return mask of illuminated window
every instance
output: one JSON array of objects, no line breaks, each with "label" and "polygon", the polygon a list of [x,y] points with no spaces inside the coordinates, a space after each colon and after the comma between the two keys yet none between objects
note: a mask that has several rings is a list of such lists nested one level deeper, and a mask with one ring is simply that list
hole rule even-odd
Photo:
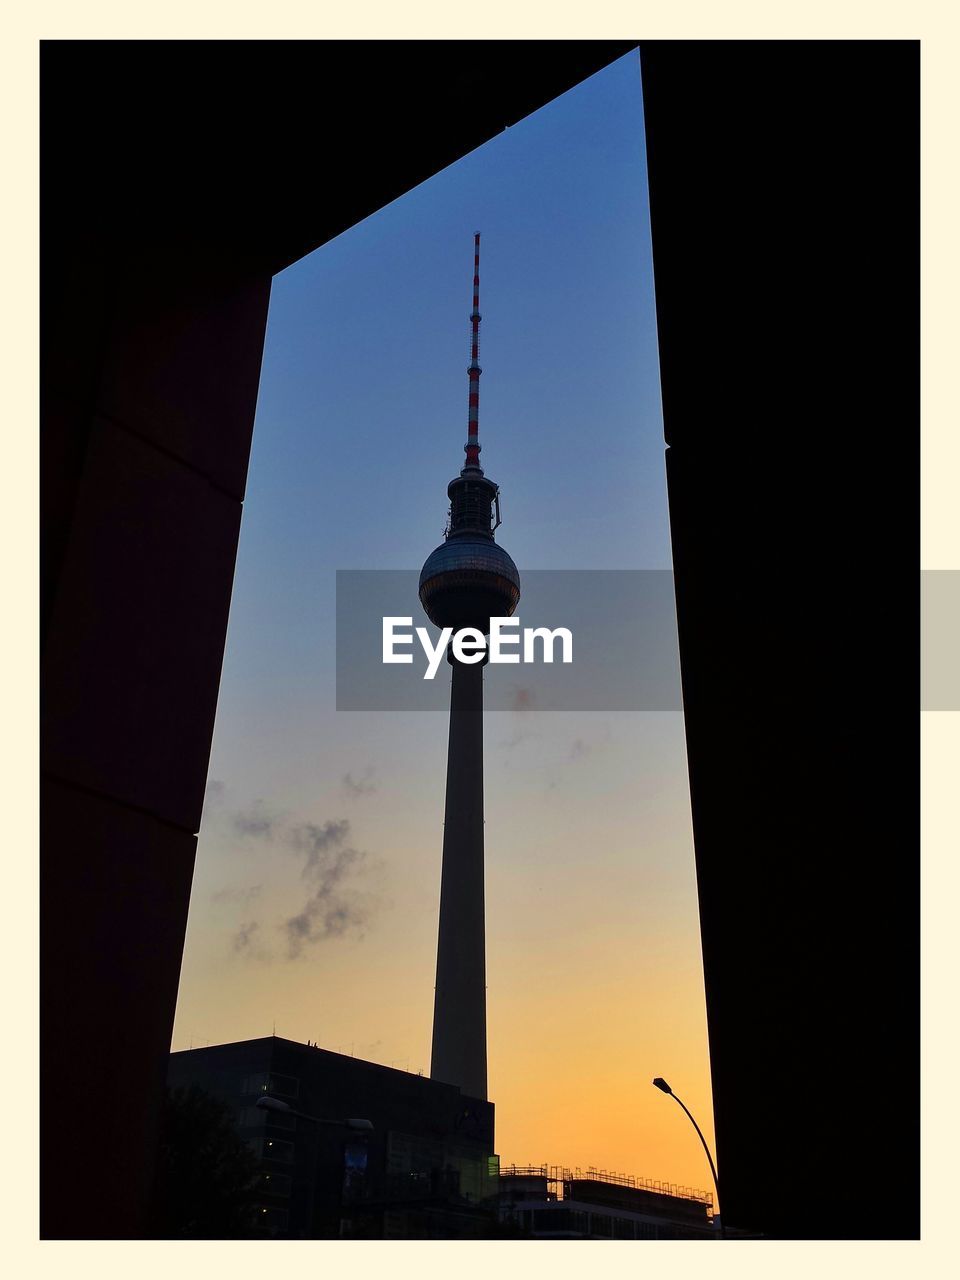
[{"label": "illuminated window", "polygon": [[299,1079],[290,1076],[272,1073],[268,1078],[264,1092],[273,1096],[285,1098],[297,1098],[299,1094]]},{"label": "illuminated window", "polygon": [[269,1138],[261,1138],[259,1144],[261,1157],[266,1160],[292,1162],[294,1154],[294,1143],[285,1140]]},{"label": "illuminated window", "polygon": [[273,1232],[279,1232],[287,1230],[288,1224],[288,1211],[283,1208],[263,1206],[257,1206],[256,1214],[259,1226]]},{"label": "illuminated window", "polygon": [[363,1197],[366,1186],[366,1177],[368,1162],[368,1150],[365,1144],[357,1143],[347,1143],[344,1149],[344,1164],[342,1188],[342,1199],[346,1203]]},{"label": "illuminated window", "polygon": [[261,1094],[285,1098],[297,1098],[299,1094],[299,1079],[283,1074],[260,1072],[248,1076],[243,1080],[242,1093],[246,1095]]},{"label": "illuminated window", "polygon": [[276,1196],[288,1197],[291,1193],[292,1179],[289,1175],[269,1172],[261,1174],[260,1185],[260,1192]]}]

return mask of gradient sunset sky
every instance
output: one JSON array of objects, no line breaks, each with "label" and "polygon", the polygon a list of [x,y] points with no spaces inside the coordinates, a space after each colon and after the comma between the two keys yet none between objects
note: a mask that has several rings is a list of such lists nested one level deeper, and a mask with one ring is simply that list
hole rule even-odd
[{"label": "gradient sunset sky", "polygon": [[[504,523],[497,536],[523,572],[530,569],[669,569],[670,557],[638,54],[634,52],[282,273],[274,282],[241,540],[174,1036],[174,1050],[276,1034],[428,1075],[438,909],[447,725],[440,712],[336,712],[334,678],[334,588],[337,569],[417,569],[442,536],[448,482],[462,465],[467,415],[467,361],[474,230],[481,230],[481,434],[484,467],[501,486]],[[486,714],[485,803],[489,1086],[502,1162],[592,1166],[709,1189],[711,1177],[696,1136],[677,1106],[649,1084],[663,1074],[690,1107],[713,1145],[705,1014],[682,714],[537,712],[518,703],[516,710]],[[319,893],[337,908],[330,920],[309,910]],[[309,930],[290,927],[307,910]]]}]

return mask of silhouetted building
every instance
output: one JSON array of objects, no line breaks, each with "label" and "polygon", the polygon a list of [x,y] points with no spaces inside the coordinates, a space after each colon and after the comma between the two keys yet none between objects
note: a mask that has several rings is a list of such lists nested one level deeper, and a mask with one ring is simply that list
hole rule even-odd
[{"label": "silhouetted building", "polygon": [[500,1217],[505,1226],[512,1225],[519,1233],[540,1238],[652,1239],[718,1239],[711,1193],[589,1170],[585,1172],[544,1166],[503,1169],[500,1178]]},{"label": "silhouetted building", "polygon": [[[424,1077],[273,1036],[171,1054],[168,1078],[171,1087],[198,1085],[233,1109],[239,1131],[257,1153],[262,1167],[254,1214],[264,1232],[279,1238],[484,1238],[497,1230],[498,1159],[494,1153],[494,1107],[490,1102],[465,1096],[459,1088]],[[303,1116],[324,1120],[368,1119],[375,1127],[368,1133],[336,1124],[317,1124]],[[300,1115],[256,1107],[257,1099],[266,1096],[281,1100]]]}]

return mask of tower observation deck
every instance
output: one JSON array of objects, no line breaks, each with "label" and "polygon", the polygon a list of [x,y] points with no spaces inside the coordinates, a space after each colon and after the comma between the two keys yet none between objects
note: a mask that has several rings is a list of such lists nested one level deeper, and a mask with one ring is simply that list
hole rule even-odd
[{"label": "tower observation deck", "polygon": [[[487,1098],[484,890],[483,771],[483,662],[461,663],[448,651],[452,672],[436,983],[430,1077],[459,1086],[468,1096]],[[479,417],[479,255],[480,233],[475,239],[468,424],[465,465],[448,486],[450,510],[445,540],[427,557],[420,575],[419,597],[429,620],[439,627],[473,627],[486,636],[492,617],[512,616],[520,598],[520,579],[515,563],[493,536],[500,523],[499,488],[480,468]]]}]

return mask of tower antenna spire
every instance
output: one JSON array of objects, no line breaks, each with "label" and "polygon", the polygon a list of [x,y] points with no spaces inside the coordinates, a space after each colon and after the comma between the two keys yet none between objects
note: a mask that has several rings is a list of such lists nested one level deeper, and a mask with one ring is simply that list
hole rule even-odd
[{"label": "tower antenna spire", "polygon": [[481,317],[479,307],[479,276],[480,232],[476,231],[475,242],[472,310],[470,318],[471,324],[471,362],[468,368],[469,386],[468,413],[468,434],[465,446],[466,461],[465,468],[481,470],[479,458],[480,448],[478,433],[479,401],[479,382],[481,371],[478,359],[479,351],[479,328]]},{"label": "tower antenna spire", "polygon": [[[461,661],[451,647],[447,654],[452,670],[435,995],[430,1077],[459,1087],[470,1099],[487,1098],[483,782],[483,673],[476,660]],[[475,628],[481,636],[489,634],[493,619],[512,616],[520,597],[520,577],[514,561],[493,536],[499,524],[499,488],[480,468],[478,430],[479,386],[479,231],[475,238],[468,433],[465,465],[446,488],[450,504],[449,524],[443,543],[426,558],[420,575],[419,598],[427,617],[439,628]]]}]

